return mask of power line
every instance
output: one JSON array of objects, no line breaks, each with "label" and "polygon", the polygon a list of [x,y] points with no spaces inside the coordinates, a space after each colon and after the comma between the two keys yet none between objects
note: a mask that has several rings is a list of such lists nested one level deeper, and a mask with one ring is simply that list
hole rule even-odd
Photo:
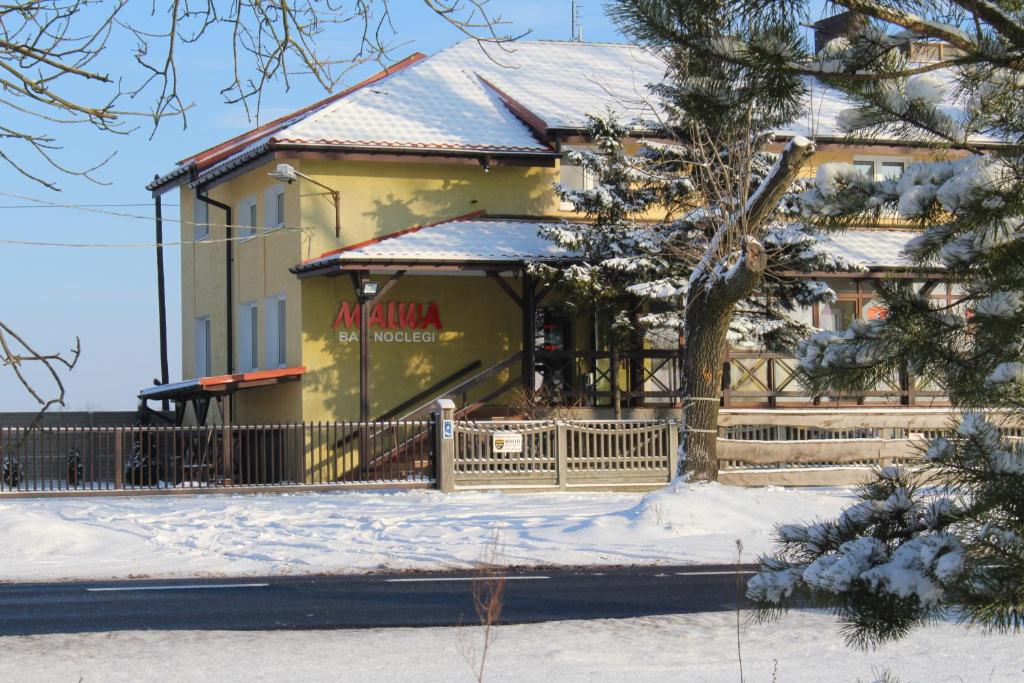
[{"label": "power line", "polygon": [[104,243],[70,242],[0,239],[0,245],[47,247],[82,248],[148,248],[165,247],[198,246],[206,244],[217,244],[231,242],[245,242],[260,238],[264,238],[282,231],[299,232],[304,230],[301,228],[278,227],[266,232],[258,232],[252,235],[241,236],[229,238],[206,238],[199,240],[188,240],[157,243],[153,242],[147,243],[122,243],[118,242]]},{"label": "power line", "polygon": [[[70,209],[87,208],[97,208],[136,207],[149,207],[153,204],[145,203],[104,203],[102,204],[82,204],[54,206],[43,204],[20,204],[0,205],[0,209],[16,209],[39,208],[66,208]],[[181,206],[178,204],[164,203],[163,206]]]},{"label": "power line", "polygon": [[[75,204],[54,202],[39,198],[7,192],[0,191],[0,196],[26,201],[42,207],[73,209],[91,213],[134,219],[149,222],[155,220],[153,215],[141,215],[98,208],[85,204]],[[249,225],[219,223],[208,221],[200,222],[177,218],[163,217],[162,221],[177,223],[182,225],[203,226],[214,228],[228,228],[248,230],[254,227]],[[295,227],[287,226],[273,228],[277,230],[312,230],[313,228],[302,226]],[[141,206],[152,206],[147,203]]]}]

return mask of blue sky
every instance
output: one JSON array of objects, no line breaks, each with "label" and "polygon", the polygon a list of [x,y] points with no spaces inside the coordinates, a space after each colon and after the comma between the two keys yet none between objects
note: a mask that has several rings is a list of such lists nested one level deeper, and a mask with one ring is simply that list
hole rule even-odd
[{"label": "blue sky", "polygon": [[[70,248],[0,244],[0,280],[5,301],[0,318],[46,353],[69,349],[76,335],[81,338],[82,353],[78,366],[66,376],[68,410],[134,409],[138,390],[159,375],[155,258],[153,248]],[[114,158],[95,175],[107,185],[51,174],[61,185],[61,192],[50,191],[3,166],[0,200],[0,240],[106,243],[153,243],[152,200],[143,186],[157,173],[169,171],[176,160],[252,127],[240,105],[226,105],[218,91],[230,80],[224,42],[214,37],[180,53],[178,67],[186,101],[194,103],[185,131],[177,121],[164,121],[155,133],[145,119],[131,122],[139,128],[129,135],[102,134],[86,128],[52,125],[44,130],[62,142],[61,162],[75,168],[89,167],[116,151]],[[564,39],[570,36],[570,0],[492,0],[490,8],[511,22],[511,30],[532,29],[531,39]],[[395,51],[399,57],[414,51],[431,54],[461,39],[459,33],[431,15],[415,0],[394,1],[398,39],[408,43]],[[180,378],[180,294],[178,249],[169,247],[166,253],[171,379]],[[287,93],[281,84],[272,85],[264,99],[264,120],[307,104],[325,94],[315,83],[299,78]],[[584,38],[596,41],[622,41],[603,14],[600,0],[583,3]],[[31,410],[36,407],[8,369],[0,369],[0,411]],[[58,208],[18,208],[27,203],[11,193],[63,204],[140,204],[102,209],[138,215],[134,218]],[[139,72],[122,68],[131,62],[131,43],[122,38],[112,42],[100,68],[137,78]],[[336,53],[345,50],[352,37],[339,33],[323,36]],[[351,72],[340,86],[357,81],[377,69],[370,65]],[[165,224],[165,242],[177,242],[179,235],[176,223]],[[176,216],[176,198],[170,193],[164,215]],[[43,165],[31,164],[33,171],[48,172]]]}]

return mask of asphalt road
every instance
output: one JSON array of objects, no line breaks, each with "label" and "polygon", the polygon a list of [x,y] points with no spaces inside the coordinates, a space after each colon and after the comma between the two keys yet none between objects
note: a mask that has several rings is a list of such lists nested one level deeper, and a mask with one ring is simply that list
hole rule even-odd
[{"label": "asphalt road", "polygon": [[[149,629],[248,630],[352,628],[459,625],[477,623],[472,586],[480,578],[472,572],[397,574],[77,583],[0,585],[0,636]],[[735,609],[737,595],[736,566],[664,566],[635,568],[539,569],[505,572],[502,624],[552,620],[616,618]],[[743,585],[753,568],[741,567]]]}]

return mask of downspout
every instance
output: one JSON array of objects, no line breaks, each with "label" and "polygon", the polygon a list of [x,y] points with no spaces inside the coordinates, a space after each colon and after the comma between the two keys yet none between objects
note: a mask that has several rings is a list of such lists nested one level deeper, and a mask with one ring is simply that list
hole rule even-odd
[{"label": "downspout", "polygon": [[[163,234],[161,194],[156,194],[155,199],[156,262],[157,271],[158,305],[160,356],[161,384],[166,386],[169,382],[168,350],[167,335],[166,304],[164,263],[163,250]],[[165,398],[162,402],[162,409],[166,412],[169,408],[169,401]]]},{"label": "downspout", "polygon": [[202,193],[204,191],[197,187],[196,198],[207,204],[222,209],[225,213],[225,224],[226,268],[226,324],[227,328],[226,341],[227,359],[226,366],[226,374],[234,374],[234,355],[233,272],[232,214],[232,209],[230,205],[214,200]]}]

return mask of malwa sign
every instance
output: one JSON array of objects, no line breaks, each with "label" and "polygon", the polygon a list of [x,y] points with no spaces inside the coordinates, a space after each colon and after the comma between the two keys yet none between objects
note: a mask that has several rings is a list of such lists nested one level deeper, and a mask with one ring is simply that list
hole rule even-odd
[{"label": "malwa sign", "polygon": [[[418,343],[430,343],[438,341],[437,331],[443,329],[437,302],[422,303],[389,301],[372,303],[368,313],[368,327],[370,341],[379,342]],[[357,342],[359,338],[359,329],[362,313],[360,304],[344,301],[341,305],[333,325],[341,342]]]}]

